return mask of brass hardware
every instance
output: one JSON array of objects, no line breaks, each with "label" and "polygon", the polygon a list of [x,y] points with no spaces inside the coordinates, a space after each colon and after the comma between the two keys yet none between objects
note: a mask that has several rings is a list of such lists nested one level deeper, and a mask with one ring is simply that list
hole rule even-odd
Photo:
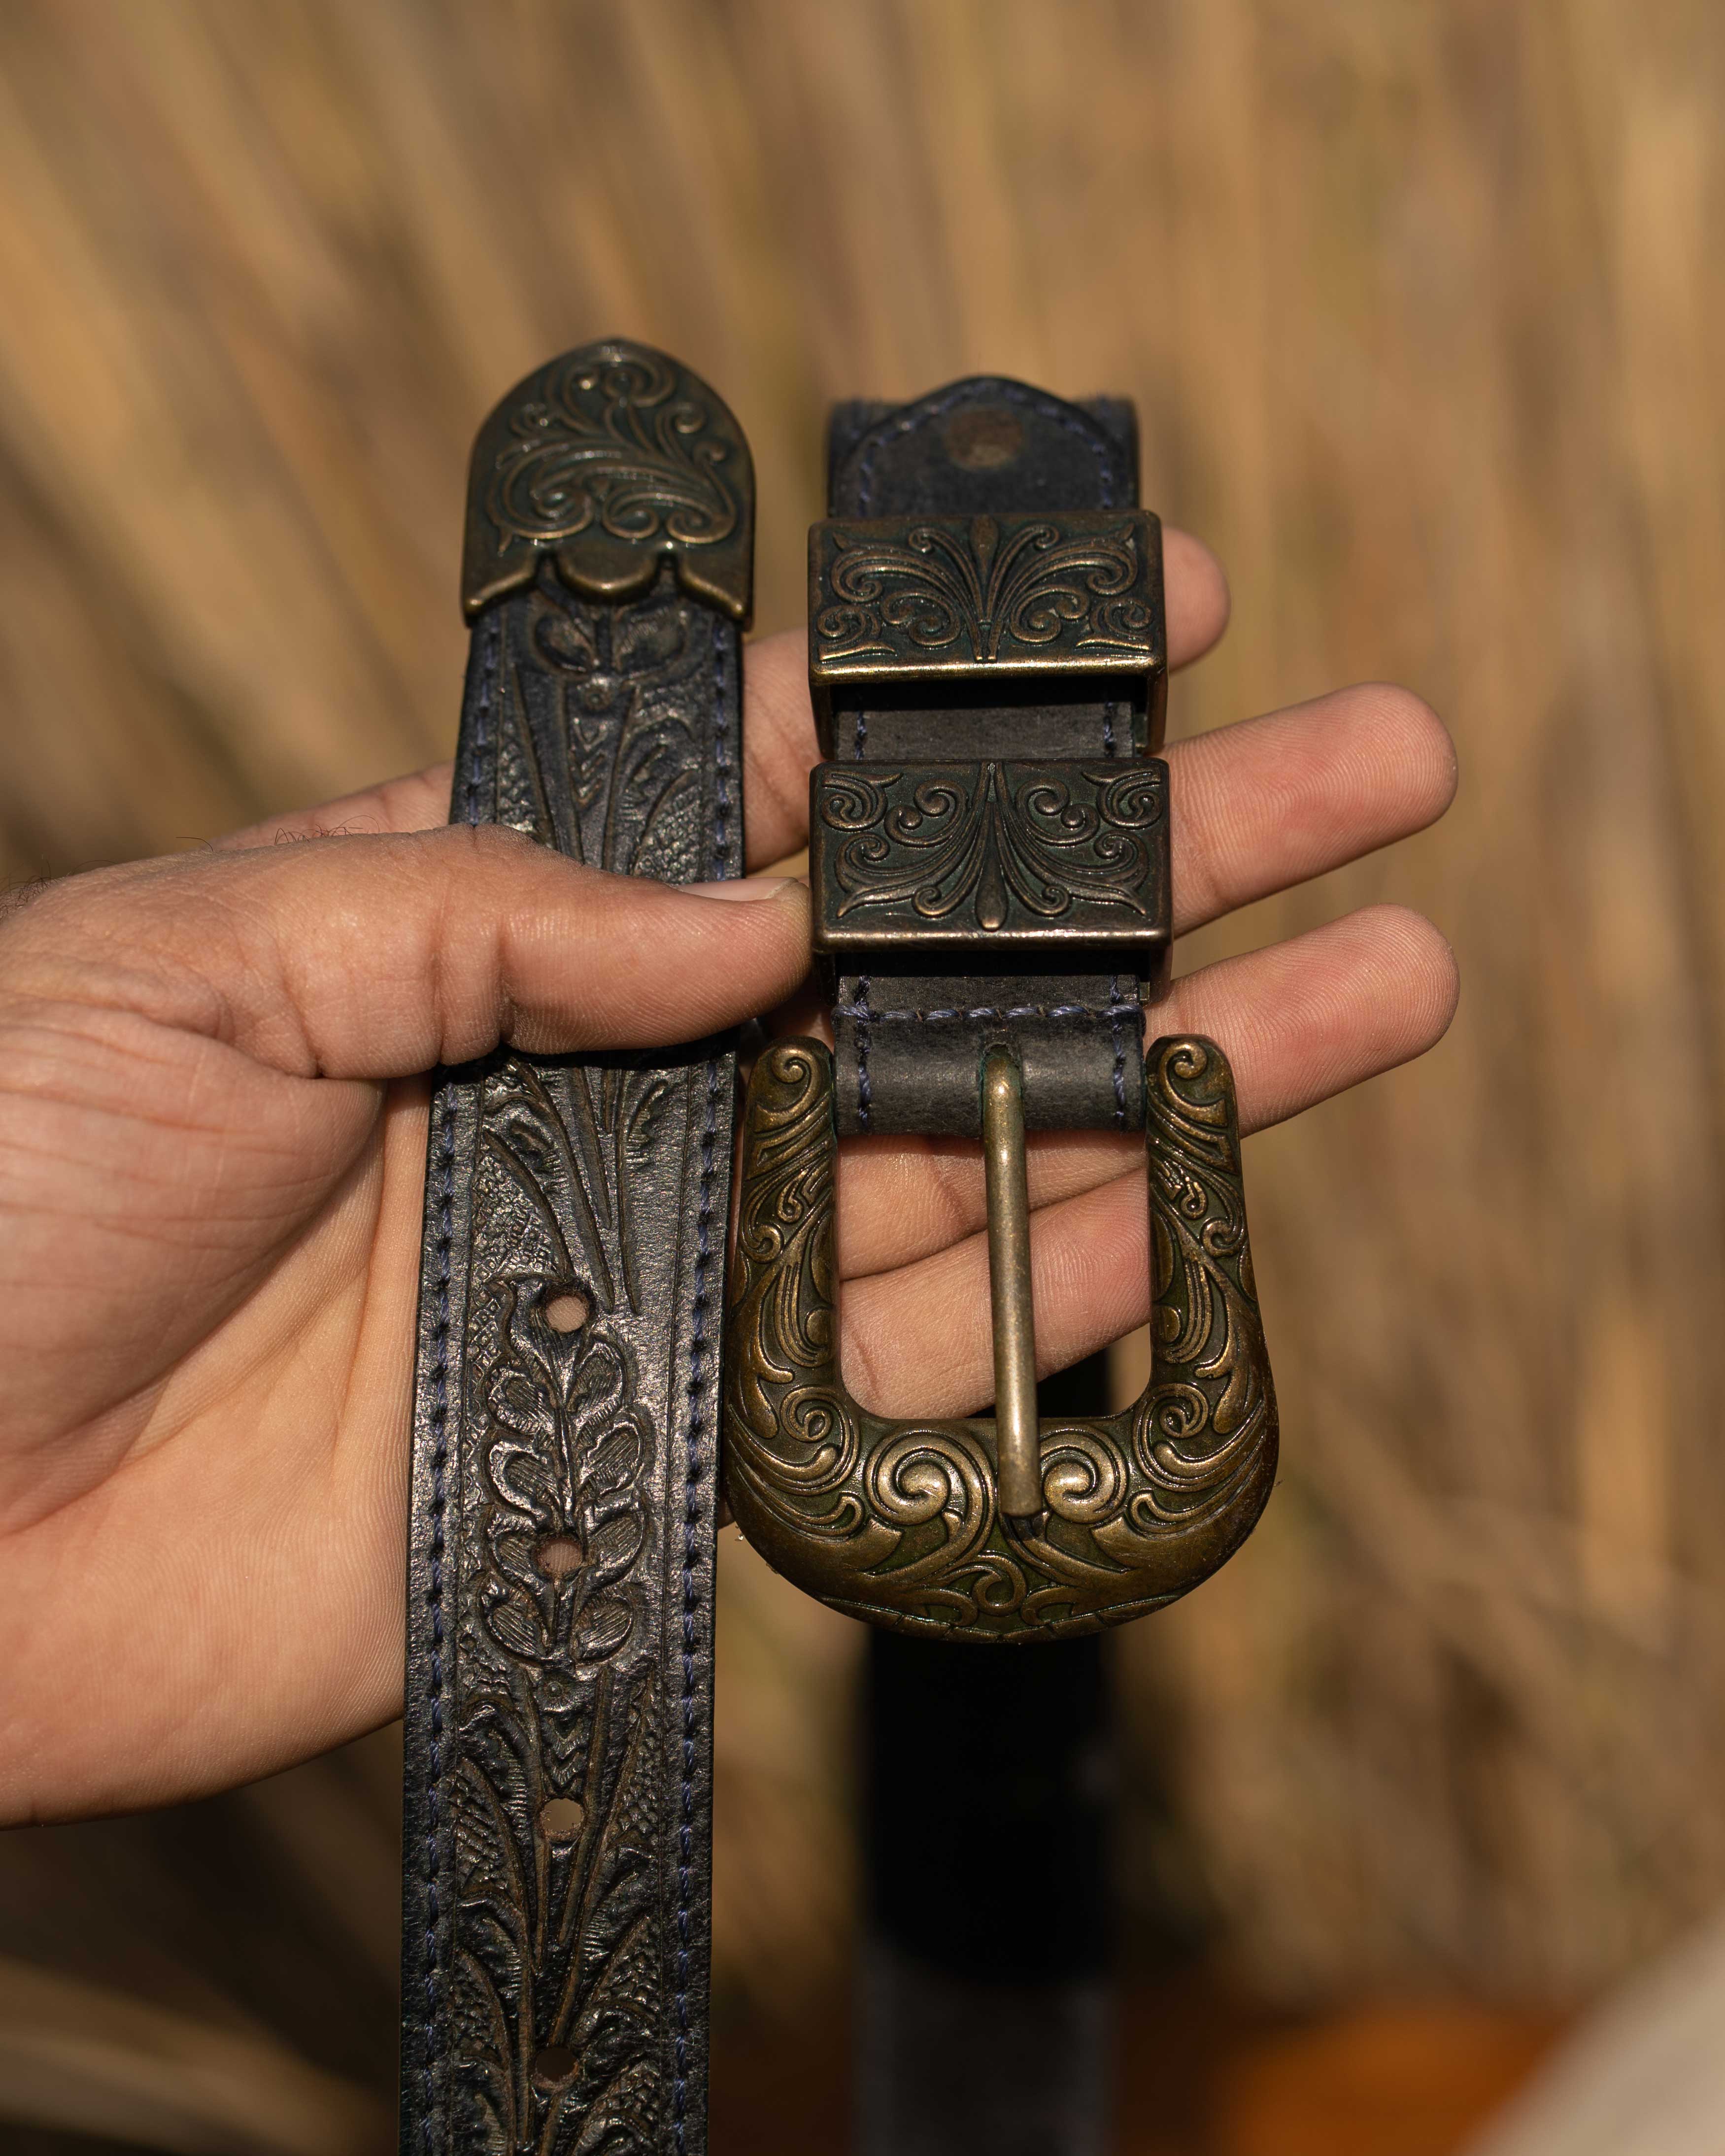
[{"label": "brass hardware", "polygon": [[1086,685],[1132,703],[1136,748],[1157,746],[1165,690],[1166,651],[1159,521],[1137,510],[830,520],[812,526],[809,544],[809,653],[812,699],[829,754],[835,702],[871,687],[893,693],[963,679],[973,690],[979,674],[1034,680],[1066,696]]},{"label": "brass hardware", "polygon": [[682,589],[747,625],[752,592],[753,480],[749,449],[732,415],[711,390],[678,362],[648,346],[618,339],[562,355],[516,386],[490,415],[476,436],[470,472],[462,582],[464,609],[471,619],[499,596],[531,583],[548,554],[567,587],[587,598],[612,602],[646,592],[669,557]]},{"label": "brass hardware", "polygon": [[1152,1240],[1153,1364],[1148,1386],[1136,1404],[1112,1416],[1054,1422],[1040,1430],[1034,1513],[1008,1507],[998,1426],[986,1419],[896,1421],[869,1413],[850,1395],[839,1373],[834,1187],[836,1148],[832,1057],[822,1045],[802,1039],[774,1043],[759,1057],[749,1086],[742,1138],[737,1239],[726,1332],[725,1476],[737,1521],[775,1569],[834,1608],[901,1631],[983,1640],[1026,1641],[1093,1630],[1147,1612],[1185,1593],[1227,1558],[1250,1531],[1271,1489],[1277,1452],[1276,1405],[1256,1302],[1243,1199],[1232,1075],[1214,1043],[1181,1036],[1157,1041],[1146,1060],[1147,1163]]},{"label": "brass hardware", "polygon": [[993,1049],[983,1059],[980,1078],[995,1391],[995,1430],[1000,1509],[1015,1518],[1032,1517],[1042,1509],[1033,1291],[1022,1077],[1017,1060],[1007,1049]]},{"label": "brass hardware", "polygon": [[1087,954],[1099,970],[1155,978],[1171,944],[1167,765],[1137,757],[1114,762],[1070,760],[818,763],[811,776],[809,876],[815,902],[815,953],[860,971],[902,957],[948,958],[967,973],[988,965],[995,946],[1012,957],[1085,971]]}]

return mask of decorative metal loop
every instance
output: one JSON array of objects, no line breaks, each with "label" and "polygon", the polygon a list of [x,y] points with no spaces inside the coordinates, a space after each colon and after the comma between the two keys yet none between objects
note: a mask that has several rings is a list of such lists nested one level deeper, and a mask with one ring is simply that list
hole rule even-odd
[{"label": "decorative metal loop", "polygon": [[775,1043],[758,1060],[749,1086],[742,1142],[738,1235],[727,1322],[725,1474],[731,1504],[743,1532],[778,1572],[835,1609],[901,1632],[1013,1643],[1088,1632],[1140,1615],[1180,1596],[1226,1561],[1255,1524],[1274,1481],[1279,1428],[1246,1233],[1233,1080],[1215,1044],[1189,1035],[1158,1040],[1147,1057],[1147,1151],[1154,1300],[1151,1381],[1136,1404],[1111,1417],[1046,1421],[1040,1430],[1041,1512],[1018,1519],[1000,1510],[993,1423],[985,1419],[896,1422],[867,1412],[849,1395],[839,1372],[833,1171],[836,1152],[832,1060],[824,1045],[803,1039]]}]

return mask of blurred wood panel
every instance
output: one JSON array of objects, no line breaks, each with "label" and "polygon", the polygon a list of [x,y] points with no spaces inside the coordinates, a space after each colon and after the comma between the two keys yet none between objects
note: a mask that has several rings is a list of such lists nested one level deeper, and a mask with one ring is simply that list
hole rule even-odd
[{"label": "blurred wood panel", "polygon": [[[1463,1015],[1435,1056],[1250,1147],[1254,1217],[1286,1422],[1285,1482],[1260,1536],[1220,1578],[1124,1644],[1142,1745],[1164,1753],[1227,1948],[1256,1980],[1291,1998],[1403,1979],[1563,1997],[1605,1979],[1725,1892],[1725,1464],[1714,1431],[1722,1366],[1722,1085],[1725,1059],[1725,435],[1719,406],[1725,18],[1700,0],[10,0],[0,13],[0,863],[13,880],[173,846],[448,752],[463,651],[454,597],[464,457],[483,411],[545,353],[616,330],[674,348],[722,389],[751,434],[761,475],[762,626],[793,624],[829,398],[904,395],[980,367],[1139,399],[1149,501],[1223,552],[1235,591],[1228,640],[1173,696],[1174,729],[1202,728],[1360,676],[1404,680],[1445,713],[1461,743],[1465,798],[1442,830],[1208,935],[1188,963],[1387,897],[1425,906],[1459,947]],[[845,1632],[727,1557],[721,1727],[721,1979],[773,1999],[835,1964],[845,1911]]]}]

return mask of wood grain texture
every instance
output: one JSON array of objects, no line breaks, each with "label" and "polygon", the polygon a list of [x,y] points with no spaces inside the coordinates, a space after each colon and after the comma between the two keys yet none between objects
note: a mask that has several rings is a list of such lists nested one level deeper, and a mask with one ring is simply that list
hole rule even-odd
[{"label": "wood grain texture", "polygon": [[[614,331],[672,349],[723,390],[758,459],[762,626],[793,623],[828,398],[905,395],[980,367],[1139,400],[1147,502],[1216,546],[1232,575],[1235,623],[1219,653],[1171,695],[1176,734],[1367,676],[1404,680],[1442,710],[1460,742],[1466,793],[1440,831],[1206,934],[1185,964],[1387,897],[1425,906],[1456,942],[1466,983],[1461,1018],[1438,1054],[1250,1147],[1255,1240],[1286,1422],[1284,1485],[1256,1540],[1214,1584],[1134,1633],[1127,1655],[1147,1744],[1179,1728],[1178,1794],[1232,1948],[1285,1994],[1408,1978],[1568,1996],[1636,1959],[1725,1890],[1725,1458],[1714,1433],[1725,1327],[1725,647],[1714,623],[1725,571],[1724,300],[1709,243],[1725,213],[1725,19],[1700,0],[1451,0],[1421,8],[1358,0],[13,0],[0,21],[0,856],[10,880],[176,846],[448,752],[464,639],[455,598],[464,458],[498,393],[548,353]],[[845,1654],[727,1555],[728,1669],[720,1678],[720,1968],[766,1995],[835,1952],[844,1832],[835,1687]]]}]

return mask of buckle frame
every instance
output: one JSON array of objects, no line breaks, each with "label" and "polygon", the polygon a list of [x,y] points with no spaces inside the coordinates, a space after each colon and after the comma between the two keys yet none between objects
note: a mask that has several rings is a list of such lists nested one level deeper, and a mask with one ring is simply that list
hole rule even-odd
[{"label": "buckle frame", "polygon": [[[901,1633],[1009,1643],[1085,1634],[1142,1614],[1182,1595],[1225,1562],[1254,1527],[1273,1486],[1279,1439],[1276,1397],[1258,1311],[1243,1199],[1233,1081],[1220,1049],[1198,1035],[1158,1040],[1147,1056],[1147,1163],[1152,1232],[1153,1370],[1138,1402],[1110,1417],[1057,1419],[1037,1431],[1030,1406],[1031,1455],[1025,1454],[1022,1398],[1026,1347],[1033,1387],[1028,1227],[997,1194],[990,1218],[1008,1264],[996,1272],[998,1373],[1001,1289],[1028,1322],[1007,1348],[1019,1391],[1003,1419],[893,1419],[871,1414],[850,1395],[838,1367],[833,1058],[821,1043],[799,1039],[771,1044],[752,1074],[743,1121],[737,1239],[726,1330],[724,1478],[737,1524],[775,1569],[833,1608]],[[994,1105],[1004,1183],[1013,1149],[1010,1101]],[[1028,1468],[1034,1492],[1014,1481]]]}]

